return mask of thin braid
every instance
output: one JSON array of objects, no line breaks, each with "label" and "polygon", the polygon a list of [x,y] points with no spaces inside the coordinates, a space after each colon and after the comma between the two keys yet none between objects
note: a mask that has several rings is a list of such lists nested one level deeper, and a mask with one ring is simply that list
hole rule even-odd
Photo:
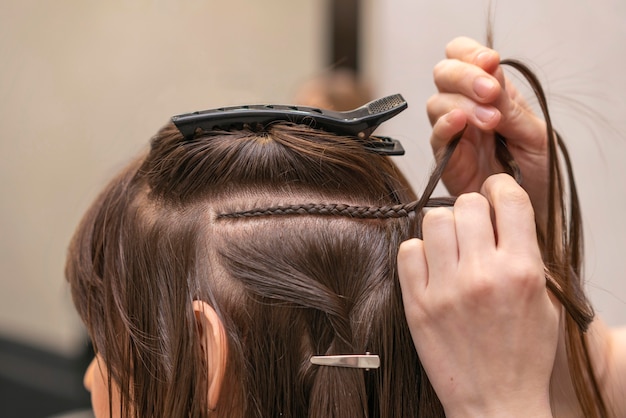
[{"label": "thin braid", "polygon": [[249,210],[230,213],[219,214],[217,218],[240,218],[273,215],[317,215],[340,216],[365,219],[396,218],[407,216],[414,208],[414,202],[408,203],[410,204],[378,207],[362,206],[356,206],[344,204],[315,204],[311,203],[307,204],[283,205],[266,208]]},{"label": "thin braid", "polygon": [[[283,205],[218,214],[217,219],[234,218],[245,218],[276,215],[303,215],[336,216],[348,217],[360,219],[382,219],[407,217],[418,209],[420,201],[413,201],[409,203],[387,206],[359,206],[344,204],[319,204],[311,203],[305,204]],[[452,206],[456,198],[448,197],[429,199],[424,207]]]}]

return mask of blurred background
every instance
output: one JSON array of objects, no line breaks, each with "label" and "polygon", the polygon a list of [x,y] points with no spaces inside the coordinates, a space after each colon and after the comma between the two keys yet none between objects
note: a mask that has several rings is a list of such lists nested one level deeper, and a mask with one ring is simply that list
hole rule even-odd
[{"label": "blurred background", "polygon": [[[402,92],[410,108],[379,130],[401,140],[408,153],[397,160],[419,192],[433,163],[428,142],[430,128],[425,112],[426,99],[436,91],[432,83],[432,67],[443,58],[446,43],[459,34],[484,40],[490,7],[488,0],[262,0],[123,0],[101,1],[67,0],[0,0],[0,334],[0,417],[44,417],[88,407],[88,397],[82,386],[82,372],[90,356],[86,335],[75,314],[63,273],[67,244],[81,216],[107,180],[137,152],[172,115],[226,105],[260,103],[293,103],[323,88],[317,82],[337,70],[356,75],[356,100]],[[495,45],[503,58],[520,58],[536,70],[549,94],[555,125],[567,141],[574,161],[586,225],[587,286],[599,312],[610,325],[626,324],[626,266],[625,185],[626,82],[622,70],[626,54],[626,3],[620,0],[574,1],[569,0],[493,1]]]}]

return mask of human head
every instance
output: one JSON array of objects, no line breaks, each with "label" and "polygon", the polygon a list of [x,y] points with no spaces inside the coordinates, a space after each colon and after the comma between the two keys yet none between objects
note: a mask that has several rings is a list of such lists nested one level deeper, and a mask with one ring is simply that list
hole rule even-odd
[{"label": "human head", "polygon": [[[299,125],[278,123],[265,127],[206,132],[189,141],[170,123],[153,138],[150,151],[129,164],[106,188],[86,214],[73,239],[66,269],[77,308],[88,329],[113,393],[119,388],[123,406],[138,416],[309,416],[393,416],[416,415],[420,403],[432,403],[426,410],[437,409],[438,403],[421,370],[403,314],[395,261],[400,242],[414,235],[418,215],[409,212],[393,218],[361,219],[348,215],[329,216],[322,213],[335,203],[354,207],[388,207],[416,200],[407,182],[390,160],[365,149],[358,141]],[[215,312],[225,332],[227,360],[218,403],[210,404],[209,387],[213,375],[202,341],[202,309],[198,309],[198,301]],[[382,368],[369,371],[311,365],[309,358],[314,355],[369,353],[380,354]],[[218,216],[248,209],[322,203],[321,210],[299,208],[295,214],[232,218]]]},{"label": "human head", "polygon": [[[109,392],[108,401],[121,416],[271,416],[350,417],[443,416],[443,410],[418,360],[404,317],[395,264],[399,242],[419,234],[422,210],[428,202],[441,205],[451,200],[428,200],[460,134],[441,157],[426,189],[419,201],[391,160],[366,149],[356,137],[344,137],[305,126],[286,122],[224,130],[202,131],[187,139],[170,123],[153,138],[150,151],[134,160],[111,182],[88,211],[73,238],[68,257],[67,274],[78,311],[88,327]],[[556,225],[541,249],[553,275],[548,283],[573,319],[566,331],[574,343],[581,344],[580,331],[591,320],[568,254],[555,244],[555,230],[569,238],[569,231]],[[368,352],[380,354],[381,369],[368,371],[311,365],[312,355],[361,354]],[[584,382],[585,353],[574,358],[573,378]],[[562,203],[563,193],[559,185],[554,198]],[[116,394],[121,405],[112,405]]]}]

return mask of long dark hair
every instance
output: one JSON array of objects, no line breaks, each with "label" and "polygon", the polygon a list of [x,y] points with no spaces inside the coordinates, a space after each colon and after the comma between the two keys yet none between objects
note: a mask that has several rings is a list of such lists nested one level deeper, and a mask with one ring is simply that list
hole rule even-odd
[{"label": "long dark hair", "polygon": [[[580,407],[585,417],[597,418],[610,416],[593,369],[586,331],[596,315],[585,293],[583,275],[584,247],[582,217],[576,184],[570,157],[565,143],[554,127],[548,105],[548,100],[538,77],[527,65],[517,59],[503,59],[500,64],[516,70],[525,78],[537,99],[539,107],[546,123],[547,152],[548,156],[547,166],[548,179],[546,228],[537,228],[545,266],[548,287],[563,305],[567,313],[565,317],[565,342],[572,382]],[[504,170],[522,182],[522,176],[513,158],[507,149],[506,138],[496,132],[496,155]],[[489,13],[486,35],[486,47],[494,48],[493,15]],[[493,10],[490,3],[489,10]]]},{"label": "long dark hair", "polygon": [[[582,273],[583,253],[583,234],[581,210],[571,160],[565,143],[553,126],[548,106],[548,102],[538,77],[523,63],[514,59],[505,59],[500,64],[511,67],[523,75],[536,95],[542,113],[546,122],[546,134],[548,149],[548,208],[546,229],[537,228],[545,266],[548,288],[562,303],[567,313],[565,317],[565,342],[572,381],[579,404],[585,417],[605,417],[609,415],[596,378],[590,356],[586,332],[594,317],[594,311],[585,293]],[[510,173],[517,171],[515,163],[506,149],[506,138],[496,133],[496,153],[503,166]],[[561,165],[560,157],[563,161],[565,174]],[[489,36],[488,44],[493,44]]]},{"label": "long dark hair", "polygon": [[[426,190],[418,200],[404,177],[388,158],[368,152],[355,140],[300,125],[277,123],[269,126],[199,133],[189,141],[170,123],[153,138],[150,151],[132,162],[107,187],[85,215],[71,243],[66,270],[76,307],[88,328],[95,348],[108,366],[110,381],[116,381],[122,395],[121,416],[222,417],[444,417],[443,409],[419,361],[405,320],[396,268],[397,249],[402,241],[420,234],[423,207],[454,203],[454,198],[432,199],[431,194],[460,135],[440,157]],[[566,307],[572,376],[585,414],[602,404],[585,349],[583,332],[593,315],[579,283],[579,218],[564,213],[562,181],[558,171],[551,172],[552,219],[563,220],[562,229],[556,226],[541,239],[551,289]],[[227,332],[229,350],[226,382],[215,411],[207,410],[207,370],[200,348],[191,302],[198,299],[208,302],[217,312]],[[311,355],[366,353],[380,354],[381,368],[369,371],[311,365]],[[557,161],[556,150],[551,150],[551,164]]]}]

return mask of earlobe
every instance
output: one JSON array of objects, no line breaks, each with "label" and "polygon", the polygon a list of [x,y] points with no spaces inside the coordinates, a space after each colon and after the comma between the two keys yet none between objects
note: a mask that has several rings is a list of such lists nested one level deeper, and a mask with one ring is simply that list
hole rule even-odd
[{"label": "earlobe", "polygon": [[213,308],[206,302],[199,300],[194,300],[193,305],[197,328],[199,333],[199,342],[205,357],[205,364],[207,368],[207,400],[209,409],[215,409],[217,405],[222,385],[224,381],[228,348],[225,330],[222,322]]}]

